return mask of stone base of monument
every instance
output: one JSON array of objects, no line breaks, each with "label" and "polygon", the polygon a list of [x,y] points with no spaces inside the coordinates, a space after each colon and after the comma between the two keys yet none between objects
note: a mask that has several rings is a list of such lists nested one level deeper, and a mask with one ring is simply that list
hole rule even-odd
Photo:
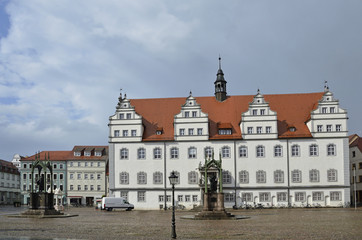
[{"label": "stone base of monument", "polygon": [[230,213],[226,212],[226,211],[224,207],[224,194],[222,193],[204,193],[204,196],[203,207],[202,211],[192,216],[186,216],[180,217],[184,219],[201,220],[235,220],[249,218],[249,217],[237,215],[234,215]]},{"label": "stone base of monument", "polygon": [[61,212],[54,209],[53,201],[54,195],[53,193],[48,193],[44,192],[42,193],[31,193],[30,196],[30,206],[28,210],[18,215],[9,215],[9,217],[30,218],[53,218],[66,217],[79,216],[77,215],[73,215],[65,214]]}]

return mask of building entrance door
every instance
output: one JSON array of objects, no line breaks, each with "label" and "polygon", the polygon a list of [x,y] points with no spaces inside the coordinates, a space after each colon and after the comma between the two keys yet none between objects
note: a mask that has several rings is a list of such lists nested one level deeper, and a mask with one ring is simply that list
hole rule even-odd
[{"label": "building entrance door", "polygon": [[89,206],[93,206],[94,202],[94,197],[86,197],[86,205]]}]

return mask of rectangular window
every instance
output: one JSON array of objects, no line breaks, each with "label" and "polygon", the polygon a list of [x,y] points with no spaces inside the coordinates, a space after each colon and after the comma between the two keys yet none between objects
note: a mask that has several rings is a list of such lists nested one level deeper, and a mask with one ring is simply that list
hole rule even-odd
[{"label": "rectangular window", "polygon": [[53,179],[56,180],[57,178],[57,174],[53,174]]},{"label": "rectangular window", "polygon": [[248,202],[252,202],[253,200],[253,194],[249,192],[244,192],[246,193],[242,193],[242,201],[245,202],[243,201]]},{"label": "rectangular window", "polygon": [[330,192],[330,200],[333,201],[341,201],[341,192]]},{"label": "rectangular window", "polygon": [[188,130],[188,134],[190,135],[194,135],[194,130],[195,129],[191,128],[189,129]]},{"label": "rectangular window", "polygon": [[236,196],[232,193],[224,193],[224,201],[227,202],[235,202],[235,198],[233,197]]},{"label": "rectangular window", "polygon": [[262,132],[262,127],[257,127],[257,134],[261,134]]},{"label": "rectangular window", "polygon": [[171,195],[166,195],[166,200],[167,202],[171,202]]},{"label": "rectangular window", "polygon": [[245,146],[241,146],[239,149],[239,156],[242,157],[247,157],[247,147]]},{"label": "rectangular window", "polygon": [[323,192],[314,192],[313,191],[312,196],[313,201],[323,201],[324,200],[323,197]]},{"label": "rectangular window", "polygon": [[72,173],[70,173],[70,179],[73,179],[74,178],[74,174]]},{"label": "rectangular window", "polygon": [[[84,165],[86,167],[88,167],[88,162],[85,162]],[[89,154],[89,156],[90,156],[90,155]]]},{"label": "rectangular window", "polygon": [[70,189],[71,191],[74,190],[74,186],[72,185],[70,185]]},{"label": "rectangular window", "polygon": [[126,137],[128,136],[128,130],[123,130],[123,136]]},{"label": "rectangular window", "polygon": [[322,113],[327,113],[327,107],[322,107]]},{"label": "rectangular window", "polygon": [[127,119],[131,119],[132,116],[131,113],[127,113]]},{"label": "rectangular window", "polygon": [[119,115],[119,119],[124,119],[124,114],[122,113],[120,114]]},{"label": "rectangular window", "polygon": [[192,111],[192,117],[197,117],[197,111]]},{"label": "rectangular window", "polygon": [[186,135],[185,134],[185,129],[179,129],[179,132],[180,136]]},{"label": "rectangular window", "polygon": [[146,202],[146,192],[144,191],[138,191],[137,194],[137,201],[140,202]]},{"label": "rectangular window", "polygon": [[192,147],[190,147],[188,151],[188,157],[191,158],[196,158],[197,151],[196,148]]},{"label": "rectangular window", "polygon": [[162,203],[163,201],[164,203],[164,195],[159,195],[158,197],[158,201]]},{"label": "rectangular window", "polygon": [[81,191],[81,185],[77,185],[78,192],[79,191]]},{"label": "rectangular window", "polygon": [[266,183],[266,172],[264,171],[257,171],[256,176],[256,182],[259,183]]},{"label": "rectangular window", "polygon": [[253,116],[257,115],[257,110],[255,108],[252,112],[252,115],[255,115]]},{"label": "rectangular window", "polygon": [[97,180],[100,180],[101,178],[101,174],[97,174]]},{"label": "rectangular window", "polygon": [[286,202],[287,200],[287,193],[285,192],[278,192],[277,195],[277,201],[280,202]]},{"label": "rectangular window", "polygon": [[342,125],[338,124],[336,126],[336,131],[339,132],[341,131],[341,126]]},{"label": "rectangular window", "polygon": [[260,202],[266,202],[270,201],[270,193],[268,192],[261,192],[263,193],[259,193]]},{"label": "rectangular window", "polygon": [[81,174],[79,172],[77,175],[77,179],[81,179]]},{"label": "rectangular window", "polygon": [[178,202],[183,202],[183,195],[179,195],[177,196]]},{"label": "rectangular window", "polygon": [[321,125],[317,125],[317,132],[322,132],[323,130],[323,126]]},{"label": "rectangular window", "polygon": [[198,195],[192,195],[192,201],[194,202],[198,202]]},{"label": "rectangular window", "polygon": [[191,200],[191,196],[189,195],[185,195],[185,202],[190,202]]},{"label": "rectangular window", "polygon": [[161,159],[161,149],[159,148],[155,148],[154,151],[154,159]]},{"label": "rectangular window", "polygon": [[131,136],[136,136],[137,135],[137,131],[135,130],[131,130]]},{"label": "rectangular window", "polygon": [[128,200],[128,191],[121,191],[120,193],[120,197],[123,197],[127,202]]},{"label": "rectangular window", "polygon": [[88,191],[88,185],[84,185],[84,190],[87,191]]},{"label": "rectangular window", "polygon": [[298,202],[304,202],[306,200],[305,195],[306,195],[305,192],[296,192],[295,195],[295,201]]},{"label": "rectangular window", "polygon": [[203,129],[202,128],[198,128],[197,131],[197,135],[203,135]]},{"label": "rectangular window", "polygon": [[94,174],[90,174],[90,179],[93,180],[94,178]]},{"label": "rectangular window", "polygon": [[330,113],[335,113],[335,107],[330,107]]},{"label": "rectangular window", "polygon": [[90,191],[94,191],[94,186],[92,185],[90,185]]},{"label": "rectangular window", "polygon": [[253,127],[248,127],[247,130],[248,134],[253,134]]},{"label": "rectangular window", "polygon": [[88,179],[88,174],[84,174],[84,179]]},{"label": "rectangular window", "polygon": [[327,132],[331,132],[332,130],[332,125],[327,125],[326,128]]},{"label": "rectangular window", "polygon": [[261,109],[260,111],[260,115],[265,115],[265,109]]},{"label": "rectangular window", "polygon": [[187,111],[183,114],[185,114],[185,118],[188,118],[189,116],[189,112]]},{"label": "rectangular window", "polygon": [[97,191],[101,191],[101,185],[97,185]]},{"label": "rectangular window", "polygon": [[268,126],[266,128],[266,133],[271,133],[271,128],[272,127]]},{"label": "rectangular window", "polygon": [[59,175],[59,179],[62,180],[63,180],[63,174],[61,172]]}]

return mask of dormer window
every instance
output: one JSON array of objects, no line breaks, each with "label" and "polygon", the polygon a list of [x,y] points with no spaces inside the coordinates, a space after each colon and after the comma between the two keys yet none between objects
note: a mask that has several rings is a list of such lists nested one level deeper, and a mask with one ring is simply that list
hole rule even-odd
[{"label": "dormer window", "polygon": [[102,156],[102,152],[98,151],[96,151],[95,154],[95,156]]},{"label": "dormer window", "polygon": [[289,131],[291,132],[295,132],[296,130],[296,128],[294,127],[289,127]]},{"label": "dormer window", "polygon": [[83,154],[86,156],[91,156],[91,152],[89,151],[87,151]]},{"label": "dormer window", "polygon": [[163,133],[163,129],[164,128],[160,127],[156,129],[156,135],[161,135]]},{"label": "dormer window", "polygon": [[232,134],[232,130],[230,129],[219,129],[219,135],[231,135]]},{"label": "dormer window", "polygon": [[77,152],[79,151],[75,152],[74,151],[74,156],[81,156],[81,152]]}]

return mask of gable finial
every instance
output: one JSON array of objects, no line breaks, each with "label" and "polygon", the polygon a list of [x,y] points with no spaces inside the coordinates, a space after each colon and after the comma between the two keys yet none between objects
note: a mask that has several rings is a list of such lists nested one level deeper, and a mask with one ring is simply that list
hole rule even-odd
[{"label": "gable finial", "polygon": [[191,98],[192,94],[192,91],[190,90],[189,95]]},{"label": "gable finial", "polygon": [[218,57],[219,61],[219,69],[221,69],[221,57],[219,53],[219,59]]},{"label": "gable finial", "polygon": [[325,79],[324,90],[325,92],[329,91],[328,81],[326,80]]}]

